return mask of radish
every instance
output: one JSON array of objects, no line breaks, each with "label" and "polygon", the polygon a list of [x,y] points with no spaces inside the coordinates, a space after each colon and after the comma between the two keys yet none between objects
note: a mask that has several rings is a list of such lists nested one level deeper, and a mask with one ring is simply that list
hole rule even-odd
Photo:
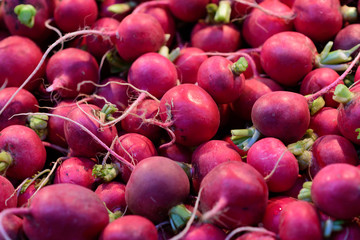
[{"label": "radish", "polygon": [[185,163],[191,163],[192,153],[191,149],[188,148],[182,145],[176,143],[166,147],[158,148],[158,152],[160,156],[163,156],[171,159],[178,162]]},{"label": "radish", "polygon": [[[28,184],[25,184],[20,190],[20,192],[18,192],[18,200],[17,207],[24,207],[28,206],[29,202],[32,198],[36,192],[38,188],[37,187],[38,183],[36,182],[35,182],[31,184],[30,185],[26,186]],[[26,187],[26,189],[25,190],[25,185]]]},{"label": "radish", "polygon": [[[240,3],[242,2],[232,1],[232,6],[231,17],[232,19],[241,18],[246,16],[250,13],[253,8],[250,6],[246,4]],[[253,0],[245,0],[250,3],[254,3],[257,1]]]},{"label": "radish", "polygon": [[107,225],[101,234],[99,240],[109,240],[124,239],[141,240],[145,239],[150,240],[157,240],[158,238],[157,234],[157,230],[155,226],[152,222],[145,218],[141,216],[133,215],[124,216],[114,221]]},{"label": "radish", "polygon": [[209,2],[209,0],[200,0],[196,1],[188,0],[182,1],[172,0],[168,0],[169,7],[173,15],[182,21],[189,22],[194,22],[205,16],[206,12],[206,6]]},{"label": "radish", "polygon": [[[166,219],[170,208],[184,201],[188,196],[190,189],[189,181],[187,175],[179,165],[170,159],[163,157],[156,156],[147,158],[138,163],[131,175],[126,187],[125,196],[129,210],[134,214],[143,216],[152,221],[158,223]],[[144,201],[145,198],[149,201]]]},{"label": "radish", "polygon": [[125,17],[130,14],[130,13],[133,9],[135,6],[135,2],[129,2],[125,0],[104,0],[100,2],[99,11],[99,15],[100,17],[104,17],[113,18],[119,21],[120,21]]},{"label": "radish", "polygon": [[126,210],[125,191],[126,186],[122,183],[113,181],[114,182],[104,183],[100,184],[96,189],[95,192],[99,197],[105,204],[108,209],[112,212],[114,212],[118,211],[123,212]]},{"label": "radish", "polygon": [[[350,24],[344,27],[337,33],[335,38],[334,41],[334,49],[350,49],[360,43],[360,24],[356,23],[358,24]],[[358,54],[359,51],[357,51],[352,54],[353,58],[354,57]]]},{"label": "radish", "polygon": [[213,225],[208,223],[203,223],[205,224],[197,225],[192,225],[189,230],[183,238],[180,239],[184,240],[223,240],[227,237],[226,236],[225,232],[219,228]]},{"label": "radish", "polygon": [[17,199],[16,195],[11,196],[15,190],[14,187],[10,181],[6,178],[0,175],[1,194],[0,195],[0,212],[7,208],[12,208],[17,206]]},{"label": "radish", "polygon": [[275,237],[268,234],[263,233],[259,232],[248,232],[250,233],[246,233],[235,239],[236,240],[273,240],[277,239]]},{"label": "radish", "polygon": [[1,165],[0,171],[10,178],[16,180],[24,180],[24,179],[32,176],[43,169],[46,159],[46,151],[39,137],[35,132],[35,131],[27,127],[20,125],[12,125],[3,129],[0,133]]},{"label": "radish", "polygon": [[[25,237],[23,233],[22,226],[23,220],[15,215],[7,215],[3,218],[2,225],[4,226],[4,230],[6,233],[10,238],[11,239],[25,239]],[[8,240],[6,239],[5,239],[0,233],[0,240]]]},{"label": "radish", "polygon": [[328,107],[324,107],[314,115],[312,116],[311,116],[309,128],[313,129],[316,134],[320,137],[321,136],[333,134],[331,135],[341,135],[340,131],[339,131],[337,119],[338,115],[338,110],[333,108]]}]

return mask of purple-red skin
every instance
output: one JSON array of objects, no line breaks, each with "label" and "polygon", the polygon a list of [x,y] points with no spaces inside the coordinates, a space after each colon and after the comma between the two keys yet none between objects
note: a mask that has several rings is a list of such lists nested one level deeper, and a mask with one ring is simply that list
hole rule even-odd
[{"label": "purple-red skin", "polygon": [[300,33],[287,31],[278,33],[272,36],[265,41],[262,47],[261,54],[261,65],[265,72],[274,80],[280,84],[287,86],[296,86],[303,77],[312,70],[315,62],[315,56],[318,54],[315,46],[311,39]]},{"label": "purple-red skin", "polygon": [[38,192],[33,198],[29,209],[29,214],[24,215],[23,228],[25,233],[28,238],[41,240],[50,239],[56,240],[67,239],[88,240],[93,239],[98,239],[101,232],[109,222],[109,216],[104,204],[96,194],[89,189],[73,184],[54,184],[45,187]]},{"label": "purple-red skin", "polygon": [[279,197],[270,198],[263,218],[262,223],[266,229],[273,232],[277,234],[279,233],[280,215],[286,205],[292,202],[297,201],[297,199],[295,198],[283,196],[277,196]]},{"label": "purple-red skin", "polygon": [[300,192],[303,187],[303,184],[307,181],[309,181],[304,174],[299,174],[297,179],[294,185],[290,189],[286,191],[281,193],[281,195],[290,197],[294,198],[298,198],[298,196]]},{"label": "purple-red skin", "polygon": [[12,163],[9,167],[6,172],[6,176],[12,179],[19,180],[23,180],[27,178],[32,176],[42,170],[45,164],[46,158],[46,150],[39,137],[35,132],[35,131],[25,126],[19,125],[12,125],[3,129],[0,133],[0,149],[10,153],[13,159]]},{"label": "purple-red skin", "polygon": [[[95,57],[100,59],[106,52],[113,48],[114,44],[113,40],[109,37],[103,37],[99,35],[91,35],[86,37],[86,43],[87,51],[89,52]],[[91,27],[91,29],[103,31],[108,32],[114,32],[117,28],[120,23],[120,22],[113,18],[107,18],[101,18],[95,21],[95,22]]]},{"label": "purple-red skin", "polygon": [[[6,127],[13,125],[26,125],[26,116],[20,116],[12,117],[14,114],[32,112],[38,112],[39,110],[38,106],[39,104],[37,100],[34,95],[25,89],[21,89],[19,92],[4,111],[1,115],[0,122],[0,131]],[[9,87],[0,90],[0,108],[2,108],[18,88],[13,87]]]},{"label": "purple-red skin", "polygon": [[112,181],[114,182],[104,183],[100,184],[96,189],[95,192],[99,197],[105,204],[108,209],[113,212],[118,211],[124,212],[126,208],[125,193],[125,188],[126,188],[125,184],[118,182]]},{"label": "purple-red skin", "polygon": [[129,210],[136,215],[140,215],[145,217],[155,223],[158,223],[168,219],[168,212],[171,208],[184,201],[188,197],[190,190],[190,185],[189,180],[184,170],[174,161],[164,157],[156,156],[147,158],[139,162],[133,171],[126,186],[125,195],[126,200]]},{"label": "purple-red skin", "polygon": [[182,145],[176,143],[172,144],[172,145],[160,148],[158,148],[158,152],[160,156],[163,156],[171,159],[178,162],[187,163],[191,163],[192,151],[188,148]]},{"label": "purple-red skin", "polygon": [[191,46],[198,48],[206,52],[233,52],[237,50],[241,47],[242,42],[241,41],[241,34],[239,29],[235,25],[231,24],[209,25],[203,22],[198,22],[194,27],[191,33]]},{"label": "purple-red skin", "polygon": [[152,99],[145,99],[137,106],[131,111],[131,114],[127,115],[121,122],[121,129],[129,133],[137,133],[145,136],[153,141],[155,141],[159,139],[161,132],[161,128],[155,125],[146,123],[142,119],[154,119],[158,120],[157,118],[159,107],[159,102]]},{"label": "purple-red skin", "polygon": [[[20,240],[25,239],[23,235],[22,225],[23,221],[21,218],[15,215],[11,214],[7,215],[5,215],[1,224],[4,228],[5,231],[12,240]],[[1,234],[0,236],[0,240],[5,240]]]},{"label": "purple-red skin", "polygon": [[[64,126],[65,139],[71,151],[71,156],[85,157],[90,158],[95,157],[99,153],[104,151],[105,149],[98,143],[87,133],[81,129],[78,125],[69,121],[65,121]],[[100,111],[101,109],[94,105],[90,104],[79,104],[79,106],[73,108],[69,113],[67,117],[81,124],[94,134],[103,142],[109,147],[117,135],[117,130],[115,126],[107,126],[102,128],[102,131],[99,131],[100,125],[94,118],[100,119],[93,115],[93,111]],[[86,112],[90,116],[85,115]]]},{"label": "purple-red skin", "polygon": [[108,7],[109,7],[114,4],[124,3],[128,2],[125,0],[104,0],[100,2],[99,11],[99,15],[100,17],[104,17],[113,18],[119,21],[120,21],[128,15],[130,14],[131,10],[130,8],[130,10],[120,14],[114,13],[110,11],[108,11]]},{"label": "purple-red skin", "polygon": [[204,61],[200,66],[198,70],[197,82],[199,86],[208,92],[212,96],[216,103],[221,104],[229,103],[235,100],[239,97],[243,90],[244,86],[245,78],[243,74],[237,75],[232,72],[231,67],[233,63],[229,60],[223,57],[219,56],[212,56]]},{"label": "purple-red skin", "polygon": [[[339,78],[340,77],[338,73],[336,71],[329,68],[319,68],[313,70],[306,75],[301,83],[300,89],[300,93],[303,95],[313,94],[314,93],[329,85]],[[335,87],[331,88],[328,92],[323,95],[323,97],[325,101],[327,107],[331,107],[336,108],[340,104],[332,99],[336,85]],[[339,84],[344,84],[343,81],[340,81]]]},{"label": "purple-red skin", "polygon": [[5,30],[7,29],[6,26],[4,19],[5,12],[4,11],[3,1],[1,2],[0,3],[0,28],[1,30]]},{"label": "purple-red skin", "polygon": [[[245,19],[242,28],[242,33],[245,40],[249,45],[255,48],[261,46],[268,38],[277,33],[285,31],[289,31],[293,30],[293,20],[286,20],[282,18],[271,16],[267,14],[260,9],[254,8]],[[259,6],[276,14],[281,15],[292,14],[291,8],[284,4],[279,1],[270,0],[266,0],[259,4]]]},{"label": "purple-red skin", "polygon": [[[340,4],[339,0],[318,1],[316,0],[296,0],[293,5],[292,9],[296,16],[294,20],[294,25],[296,31],[304,34],[315,42],[325,42],[331,40],[341,29],[343,24],[343,20],[342,15],[340,9]],[[318,14],[320,12],[323,14]]]},{"label": "purple-red skin", "polygon": [[311,150],[312,154],[312,158],[310,168],[310,172],[313,178],[322,168],[328,165],[336,163],[345,163],[350,164],[355,166],[359,164],[359,158],[356,150],[354,146],[350,141],[343,137],[338,135],[326,135],[317,139],[314,143]]},{"label": "purple-red skin", "polygon": [[[157,156],[157,152],[155,147],[151,140],[144,136],[140,134],[136,133],[128,133],[119,137],[116,142],[114,146],[114,151],[128,161],[134,165],[136,165],[144,159],[155,156]],[[126,166],[120,165],[120,169],[122,179],[127,183],[131,174],[131,170]]]},{"label": "purple-red skin", "polygon": [[[271,173],[275,167],[276,169],[272,176],[266,181],[270,192],[281,192],[289,190],[295,183],[297,179],[299,173],[299,169],[298,162],[294,155],[288,151],[287,147],[279,140],[275,138],[267,137],[269,138],[264,138],[254,143],[250,148],[247,155],[247,163],[252,166],[258,171],[265,177]],[[279,160],[278,166],[276,165]]]},{"label": "purple-red skin", "polygon": [[[341,29],[336,35],[334,41],[334,46],[333,44],[334,49],[339,49],[346,50],[350,49],[356,45],[360,43],[360,24],[358,23],[353,23],[355,24],[350,24]],[[357,50],[350,56],[354,57],[358,54],[359,50]]]},{"label": "purple-red skin", "polygon": [[182,239],[183,240],[223,240],[227,237],[224,231],[210,223],[203,223],[205,224],[197,225],[192,225],[189,230],[186,234]]},{"label": "purple-red skin", "polygon": [[128,215],[119,218],[107,225],[100,236],[99,240],[125,240],[129,239],[134,240],[158,240],[158,235],[157,230],[154,224],[149,220],[141,216],[135,215]]},{"label": "purple-red skin", "polygon": [[[241,18],[249,14],[253,8],[245,4],[238,2],[233,1],[232,4],[231,19],[237,18]],[[254,0],[246,0],[247,2],[252,3],[256,3],[256,1]]]},{"label": "purple-red skin", "polygon": [[234,149],[241,155],[239,156],[245,157],[246,157],[246,156],[248,152],[249,151],[245,151],[236,146],[235,143],[231,140],[231,136],[230,135],[225,137],[224,136],[223,140],[229,143],[232,147]]},{"label": "purple-red skin", "polygon": [[316,207],[329,216],[339,219],[351,219],[360,215],[360,205],[359,207],[360,191],[359,187],[360,183],[360,169],[352,165],[344,163],[335,163],[324,167],[317,174],[314,178],[311,189],[311,193],[312,199]]},{"label": "purple-red skin", "polygon": [[206,5],[211,1],[207,0],[196,0],[198,1],[188,0],[179,1],[177,0],[169,0],[169,7],[173,15],[180,20],[186,22],[195,22],[202,18],[206,16]]},{"label": "purple-red skin", "polygon": [[17,208],[18,207],[24,207],[28,206],[28,202],[37,190],[35,186],[35,183],[31,183],[33,184],[29,185],[23,193],[20,192],[18,196]]},{"label": "purple-red skin", "polygon": [[354,143],[358,145],[360,145],[360,139],[358,139],[359,132],[356,132],[356,129],[360,128],[360,121],[359,123],[360,115],[360,95],[359,91],[357,91],[351,101],[346,104],[340,104],[339,109],[338,107],[339,112],[338,117],[338,126],[340,131],[342,135]]},{"label": "purple-red skin", "polygon": [[198,70],[200,66],[208,57],[203,50],[193,47],[189,47],[181,49],[180,54],[175,60],[174,63],[176,67],[179,79],[182,84],[187,83],[193,83],[193,84],[197,82],[197,78]]},{"label": "purple-red skin", "polygon": [[245,163],[237,161],[228,161],[217,166],[206,175],[201,184],[200,189],[202,188],[200,203],[200,209],[203,214],[212,210],[219,201],[224,201],[224,205],[211,220],[217,225],[223,228],[232,229],[243,226],[254,225],[260,223],[266,208],[268,199],[268,189],[265,180],[261,174],[251,166]]},{"label": "purple-red skin", "polygon": [[[260,57],[260,52],[252,51],[254,52],[249,52],[248,54],[252,59],[255,63],[256,67],[256,69],[259,74],[264,73],[264,72],[261,66]],[[249,78],[255,77],[253,71],[251,67],[248,67],[245,72],[243,72],[245,79],[251,79]],[[240,58],[238,57],[233,59],[234,62],[238,60]]]},{"label": "purple-red skin", "polygon": [[268,234],[263,233],[259,232],[248,232],[235,239],[236,240],[276,240],[276,238]]},{"label": "purple-red skin", "polygon": [[258,130],[265,136],[277,138],[287,144],[295,142],[302,138],[308,128],[310,121],[310,115],[307,102],[304,96],[297,93],[285,91],[276,91],[265,94],[258,99],[253,106],[251,115],[254,126]]},{"label": "purple-red skin", "polygon": [[360,239],[360,227],[359,225],[355,223],[352,223],[342,227],[344,228],[339,232],[333,233],[331,237],[331,240],[345,240],[343,239],[350,240],[355,240]]},{"label": "purple-red skin", "polygon": [[147,91],[154,96],[159,99],[171,88],[176,86],[178,77],[177,75],[177,71],[174,64],[167,58],[163,56],[158,53],[146,53],[135,60],[135,62],[131,66],[128,73],[128,82],[134,86],[140,89]]},{"label": "purple-red skin", "polygon": [[282,211],[280,215],[279,236],[281,240],[305,240],[303,239],[312,240],[319,240],[323,239],[322,235],[322,231],[319,216],[314,206],[308,202],[298,200],[294,202],[288,203]]},{"label": "purple-red skin", "polygon": [[79,90],[77,90],[78,84],[84,81],[91,81],[94,83],[98,83],[99,79],[98,72],[99,67],[97,62],[95,58],[89,53],[83,50],[74,48],[66,48],[66,49],[59,51],[52,56],[49,60],[46,67],[46,75],[49,82],[53,88],[52,90],[57,92],[61,97],[66,98],[75,98],[80,93],[87,94],[91,94],[95,89],[95,85],[88,83],[82,85]]},{"label": "purple-red skin", "polygon": [[170,128],[175,134],[177,143],[187,146],[196,146],[211,139],[217,132],[220,122],[220,114],[216,103],[208,93],[200,87],[193,84],[181,84],[171,89],[165,93],[160,102],[160,116],[162,121],[166,121],[170,113],[173,123]]},{"label": "purple-red skin", "polygon": [[324,107],[315,114],[315,115],[311,116],[309,128],[314,130],[315,133],[320,137],[326,135],[341,135],[340,131],[339,131],[337,119],[338,115],[338,110],[334,108],[326,107]]},{"label": "purple-red skin", "polygon": [[123,19],[120,23],[119,27],[117,28],[116,33],[119,37],[116,40],[116,48],[120,56],[126,61],[133,61],[142,55],[149,52],[157,52],[165,42],[165,34],[163,29],[161,25],[155,18],[148,14],[140,13],[135,13],[129,15]]},{"label": "purple-red skin", "polygon": [[220,164],[224,162],[233,161],[243,161],[240,155],[228,142],[221,140],[211,140],[202,144],[196,148],[192,155],[192,161],[191,159],[192,167],[192,179],[194,188],[197,192],[204,177],[214,168]]},{"label": "purple-red skin", "polygon": [[[0,69],[0,83],[1,87],[7,81],[6,87],[19,87],[27,78],[33,71],[36,67],[42,57],[42,53],[40,49],[33,41],[28,38],[19,36],[10,36],[0,41],[0,65],[2,66]],[[43,66],[24,88],[30,91],[34,90],[43,82],[39,79],[42,78],[44,74],[44,68]]]},{"label": "purple-red skin", "polygon": [[10,181],[6,178],[5,177],[0,175],[0,185],[1,189],[0,200],[0,212],[5,209],[10,208],[16,207],[17,205],[17,198],[16,194],[12,197],[6,202],[6,201],[15,191],[14,187]]},{"label": "purple-red skin", "polygon": [[72,32],[78,30],[87,26],[91,26],[96,20],[98,16],[98,9],[97,4],[95,0],[56,0],[54,12],[54,19],[57,26],[64,32]]},{"label": "purple-red skin", "polygon": [[55,184],[64,183],[68,183],[75,184],[94,190],[95,186],[96,178],[92,174],[93,167],[97,163],[92,160],[85,158],[71,157],[62,162],[62,164],[56,169],[53,183]]}]

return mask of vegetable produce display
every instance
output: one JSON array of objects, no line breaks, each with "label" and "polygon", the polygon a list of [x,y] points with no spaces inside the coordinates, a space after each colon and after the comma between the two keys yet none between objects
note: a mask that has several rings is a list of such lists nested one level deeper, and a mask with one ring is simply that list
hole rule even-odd
[{"label": "vegetable produce display", "polygon": [[0,240],[225,240],[360,240],[360,1],[354,0],[0,0]]}]

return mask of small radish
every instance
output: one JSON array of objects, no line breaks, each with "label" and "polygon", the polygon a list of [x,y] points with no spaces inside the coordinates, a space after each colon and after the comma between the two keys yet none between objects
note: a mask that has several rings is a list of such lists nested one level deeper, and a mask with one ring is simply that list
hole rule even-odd
[{"label": "small radish", "polygon": [[189,230],[183,238],[180,239],[184,240],[223,240],[227,237],[226,236],[225,232],[219,228],[211,224],[207,223],[199,225],[192,225]]},{"label": "small radish", "polygon": [[[6,215],[3,219],[2,223],[5,231],[10,238],[11,239],[25,239],[22,228],[23,220],[15,215]],[[6,239],[0,234],[0,240],[8,240]]]},{"label": "small radish", "polygon": [[125,191],[126,186],[122,183],[113,181],[114,182],[104,183],[100,184],[96,189],[95,192],[99,197],[105,204],[108,209],[113,212],[119,211],[123,212],[126,210]]},{"label": "small radish", "polygon": [[[346,26],[343,27],[337,34],[334,40],[334,49],[346,49],[344,50],[350,49],[360,43],[360,24],[356,23],[357,24],[350,24]],[[357,51],[352,54],[353,58],[357,55],[358,51]]]},{"label": "small radish", "polygon": [[191,149],[188,148],[182,145],[178,144],[175,143],[175,144],[165,147],[159,148],[158,151],[159,155],[162,156],[166,157],[178,162],[187,163],[191,163],[192,153]]},{"label": "small radish", "polygon": [[104,0],[99,3],[99,16],[102,17],[106,17],[113,18],[119,21],[120,21],[125,17],[130,14],[130,13],[133,9],[135,6],[134,2],[129,2],[125,0]]},{"label": "small radish", "polygon": [[248,232],[235,239],[236,240],[275,240],[277,239],[273,236],[265,233],[257,232]]},{"label": "small radish", "polygon": [[169,4],[169,7],[173,15],[182,21],[189,22],[194,22],[205,16],[206,12],[206,6],[209,2],[209,0],[200,0],[196,1],[188,0],[182,1],[172,0],[168,0]]},{"label": "small radish", "polygon": [[314,131],[319,137],[332,134],[333,135],[341,135],[340,131],[339,131],[337,119],[338,115],[338,110],[333,108],[328,107],[324,107],[315,114],[315,115],[311,116],[309,128],[314,130]]},{"label": "small radish", "polygon": [[359,225],[355,223],[350,223],[352,224],[348,224],[345,226],[343,228],[340,232],[336,233],[333,234],[331,238],[333,240],[345,240],[343,239],[350,240],[355,240],[360,238],[360,229]]},{"label": "small radish", "polygon": [[0,175],[1,194],[0,195],[0,212],[7,208],[12,208],[17,206],[17,196],[15,195],[12,196],[15,190],[13,185],[8,179],[3,176]]}]

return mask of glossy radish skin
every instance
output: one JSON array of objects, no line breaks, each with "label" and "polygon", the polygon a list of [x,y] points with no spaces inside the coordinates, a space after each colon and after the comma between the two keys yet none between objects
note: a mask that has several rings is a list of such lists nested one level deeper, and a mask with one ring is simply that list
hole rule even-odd
[{"label": "glossy radish skin", "polygon": [[181,1],[173,0],[169,0],[169,7],[171,11],[174,16],[182,21],[189,22],[195,22],[206,15],[206,5],[211,1],[207,0],[201,0],[195,1],[189,0]]},{"label": "glossy radish skin", "polygon": [[317,174],[319,170],[330,164],[339,163],[345,163],[350,164],[355,166],[359,164],[359,159],[356,150],[354,146],[350,141],[343,137],[338,135],[327,135],[319,138],[315,141],[311,149],[312,155],[310,170],[312,177],[313,177]]},{"label": "glossy radish skin", "polygon": [[264,233],[258,232],[248,232],[235,239],[236,240],[276,240],[276,238],[270,235]]},{"label": "glossy radish skin", "polygon": [[[360,43],[360,24],[356,23],[352,24],[350,24],[342,28],[336,35],[334,41],[334,49],[343,49],[345,50],[350,49],[356,45]],[[356,56],[359,51],[358,49],[356,52],[352,54],[352,57],[356,57]]]},{"label": "glossy radish skin", "polygon": [[157,223],[163,221],[168,218],[168,213],[169,209],[185,200],[189,194],[190,188],[190,184],[187,176],[184,170],[176,163],[172,160],[164,157],[157,156],[144,159],[136,166],[131,175],[126,187],[125,194],[126,202],[130,211],[134,214],[143,216],[152,221]]},{"label": "glossy radish skin", "polygon": [[[175,134],[177,143],[187,146],[195,146],[211,139],[217,132],[220,122],[220,116],[218,108],[215,102],[207,92],[201,88],[193,84],[181,84],[171,89],[165,93],[160,102],[160,117],[162,121],[166,121],[170,115],[170,119],[173,123],[170,128]],[[187,117],[191,114],[191,118]]]},{"label": "glossy radish skin", "polygon": [[358,139],[358,132],[356,132],[356,129],[360,128],[360,121],[359,123],[360,115],[360,94],[356,91],[355,95],[351,101],[344,105],[345,104],[340,104],[339,110],[338,121],[338,126],[341,133],[341,134],[354,143],[358,145],[360,145],[360,139]]},{"label": "glossy radish skin", "polygon": [[207,223],[199,225],[192,225],[187,233],[182,239],[185,240],[223,240],[227,237],[226,236],[225,232],[219,228],[211,224]]},{"label": "glossy radish skin", "polygon": [[125,184],[119,182],[113,181],[112,182],[104,183],[100,184],[96,189],[95,192],[99,197],[105,204],[108,209],[113,212],[118,211],[124,212],[126,208],[125,193],[125,188],[126,188]]},{"label": "glossy radish skin", "polygon": [[316,134],[320,137],[320,136],[329,135],[341,135],[340,131],[339,131],[337,119],[338,115],[338,110],[333,108],[328,107],[324,107],[315,114],[315,115],[311,116],[309,128],[313,129]]},{"label": "glossy radish skin", "polygon": [[333,164],[330,164],[319,171],[313,180],[311,191],[312,199],[316,207],[329,216],[339,219],[350,219],[360,215],[360,208],[358,203],[360,198],[360,191],[359,187],[360,183],[360,171],[357,167],[344,163],[337,163]]},{"label": "glossy radish skin", "polygon": [[305,133],[308,128],[310,121],[310,115],[306,99],[301,94],[285,91],[276,91],[264,95],[256,101],[252,109],[252,120],[255,127],[257,129],[264,135],[268,137],[274,137],[280,139],[286,144],[292,143],[298,141]]},{"label": "glossy radish skin", "polygon": [[24,207],[28,206],[29,202],[29,201],[37,190],[36,186],[35,188],[35,182],[27,187],[25,191],[21,191],[18,197],[17,207]]},{"label": "glossy radish skin", "polygon": [[8,208],[16,207],[17,205],[17,196],[15,195],[8,200],[7,199],[13,194],[15,190],[13,185],[6,177],[2,176],[0,176],[0,184],[1,188],[0,201],[0,212],[5,209]]},{"label": "glossy radish skin", "polygon": [[[271,176],[266,181],[270,192],[282,192],[290,189],[294,185],[296,180],[299,173],[299,169],[298,162],[294,155],[288,151],[287,147],[279,140],[275,138],[263,138],[252,145],[249,150],[247,156],[247,163],[252,166],[257,170],[265,177],[271,174]],[[274,168],[277,169],[272,173]]]},{"label": "glossy radish skin", "polygon": [[179,144],[175,143],[175,144],[165,147],[159,148],[158,151],[159,155],[162,156],[166,157],[178,162],[189,163],[191,163],[192,153],[191,149]]}]

